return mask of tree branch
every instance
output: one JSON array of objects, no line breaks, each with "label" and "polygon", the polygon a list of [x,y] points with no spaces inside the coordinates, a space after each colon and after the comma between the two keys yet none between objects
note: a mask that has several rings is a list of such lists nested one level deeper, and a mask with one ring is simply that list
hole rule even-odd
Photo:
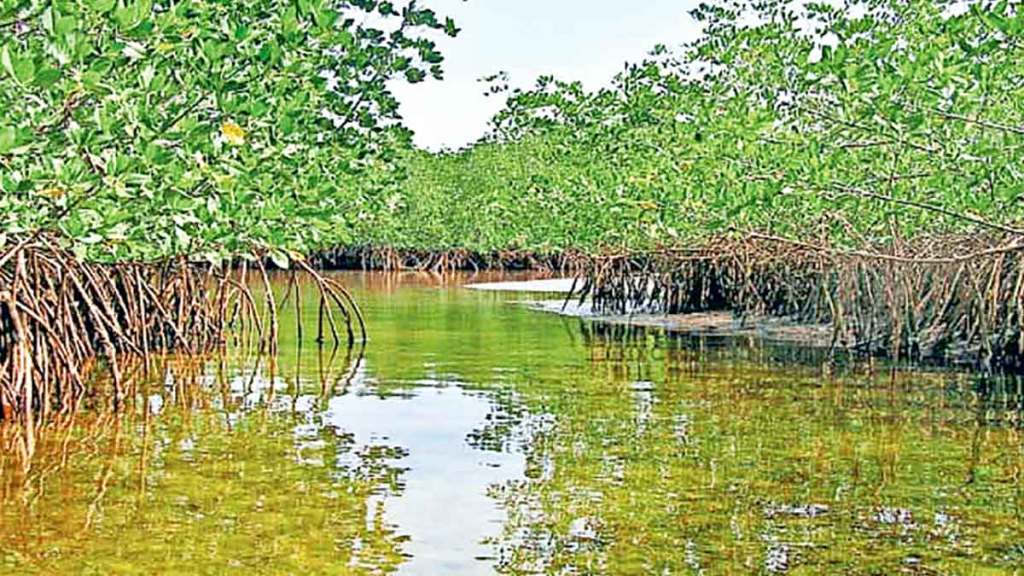
[{"label": "tree branch", "polygon": [[957,212],[938,205],[898,198],[888,195],[873,192],[839,184],[832,184],[833,188],[842,193],[874,199],[895,204],[938,213],[975,224],[984,227],[1016,235],[1024,236],[1024,229],[1009,226],[993,222],[973,215]]}]

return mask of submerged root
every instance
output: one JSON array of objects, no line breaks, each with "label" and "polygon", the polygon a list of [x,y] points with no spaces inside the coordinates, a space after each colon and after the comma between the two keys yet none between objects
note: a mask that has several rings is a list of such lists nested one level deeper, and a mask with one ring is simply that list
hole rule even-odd
[{"label": "submerged root", "polygon": [[1016,238],[936,238],[883,249],[851,251],[754,234],[741,240],[722,240],[690,250],[661,251],[648,254],[611,254],[589,260],[576,296],[592,299],[597,310],[622,314],[641,310],[675,314],[728,309],[741,317],[785,316],[804,323],[827,323],[833,327],[832,348],[913,361],[928,360],[964,361],[984,369],[1024,370],[1024,245]]}]

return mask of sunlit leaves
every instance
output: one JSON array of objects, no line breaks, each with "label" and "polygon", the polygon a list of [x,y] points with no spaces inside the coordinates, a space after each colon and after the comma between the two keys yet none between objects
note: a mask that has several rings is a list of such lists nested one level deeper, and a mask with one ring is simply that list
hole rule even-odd
[{"label": "sunlit leaves", "polygon": [[0,49],[0,65],[7,74],[20,85],[24,87],[31,85],[35,77],[36,68],[32,56],[28,54],[20,54],[14,49],[5,44]]},{"label": "sunlit leaves", "polygon": [[[971,2],[969,10],[954,11],[948,3],[876,1],[800,5],[779,0],[748,2],[718,0],[701,5],[692,15],[704,26],[705,35],[677,52],[657,47],[645,61],[627,65],[613,88],[591,92],[574,83],[541,77],[533,90],[513,90],[505,73],[486,78],[489,95],[507,95],[507,105],[495,119],[492,137],[463,152],[410,159],[411,179],[402,189],[406,211],[390,231],[369,226],[367,233],[381,244],[401,240],[421,249],[461,247],[486,252],[514,247],[530,249],[650,249],[666,244],[697,244],[717,234],[759,231],[841,245],[888,242],[930,234],[975,231],[971,224],[949,213],[975,214],[995,222],[1014,223],[1024,219],[1022,157],[1024,130],[1023,9],[1008,2]],[[879,197],[942,206],[948,214],[888,202]],[[872,199],[854,190],[874,192]]]},{"label": "sunlit leaves", "polygon": [[[409,145],[387,82],[395,78],[419,81],[431,74],[439,77],[441,57],[421,31],[446,26],[408,0],[387,6],[371,1],[342,6],[322,0],[246,0],[228,3],[181,2],[165,5],[146,0],[87,0],[83,2],[0,2],[0,110],[0,192],[7,209],[0,233],[21,233],[39,226],[61,229],[78,254],[94,258],[158,259],[175,253],[233,256],[250,252],[308,252],[321,243],[351,236],[337,227],[339,198],[360,181],[308,175],[345,173],[365,157],[394,158],[393,147]],[[65,211],[54,211],[54,194],[34,194],[36,190],[75,191],[76,202]],[[368,11],[378,16],[364,25]],[[320,80],[330,70],[332,81]]]},{"label": "sunlit leaves", "polygon": [[238,146],[243,145],[245,142],[246,133],[242,128],[233,122],[228,121],[221,124],[221,133],[227,142],[233,145]]}]

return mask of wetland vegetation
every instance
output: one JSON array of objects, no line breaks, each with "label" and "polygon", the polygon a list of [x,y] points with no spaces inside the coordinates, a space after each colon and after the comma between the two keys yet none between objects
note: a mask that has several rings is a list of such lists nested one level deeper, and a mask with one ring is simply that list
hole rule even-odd
[{"label": "wetland vegetation", "polygon": [[[690,12],[699,38],[679,47],[658,46],[601,90],[545,76],[532,89],[515,89],[500,71],[480,86],[504,104],[484,139],[462,149],[431,152],[414,148],[393,89],[444,76],[439,40],[459,35],[458,25],[423,1],[0,0],[0,570],[15,573],[491,573],[516,574],[883,573],[1018,574],[1023,563],[1021,387],[1024,348],[1024,7],[1011,1],[855,0],[839,3],[712,0]],[[731,315],[743,327],[772,322],[826,333],[822,347],[778,344],[749,329],[727,337],[630,326],[637,313]],[[521,270],[576,279],[569,297],[615,323],[541,313],[519,302],[537,296],[467,291],[468,281],[517,279]],[[332,268],[380,269],[373,273],[335,272]]]}]

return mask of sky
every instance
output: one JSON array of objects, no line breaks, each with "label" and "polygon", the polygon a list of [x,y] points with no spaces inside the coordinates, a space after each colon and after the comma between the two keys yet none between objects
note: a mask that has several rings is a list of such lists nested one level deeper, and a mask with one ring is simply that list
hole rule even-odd
[{"label": "sky", "polygon": [[485,86],[477,80],[503,70],[509,73],[512,87],[531,87],[538,76],[553,75],[562,80],[580,80],[591,90],[607,85],[626,63],[639,61],[657,44],[678,45],[696,37],[697,25],[687,16],[698,0],[470,0],[422,0],[421,5],[434,9],[440,17],[451,16],[462,30],[457,38],[438,40],[439,48],[445,56],[445,79],[412,85],[394,84],[405,122],[416,133],[415,144],[428,149],[458,148],[475,141],[485,134],[489,119],[502,107],[503,97],[484,97]]}]

